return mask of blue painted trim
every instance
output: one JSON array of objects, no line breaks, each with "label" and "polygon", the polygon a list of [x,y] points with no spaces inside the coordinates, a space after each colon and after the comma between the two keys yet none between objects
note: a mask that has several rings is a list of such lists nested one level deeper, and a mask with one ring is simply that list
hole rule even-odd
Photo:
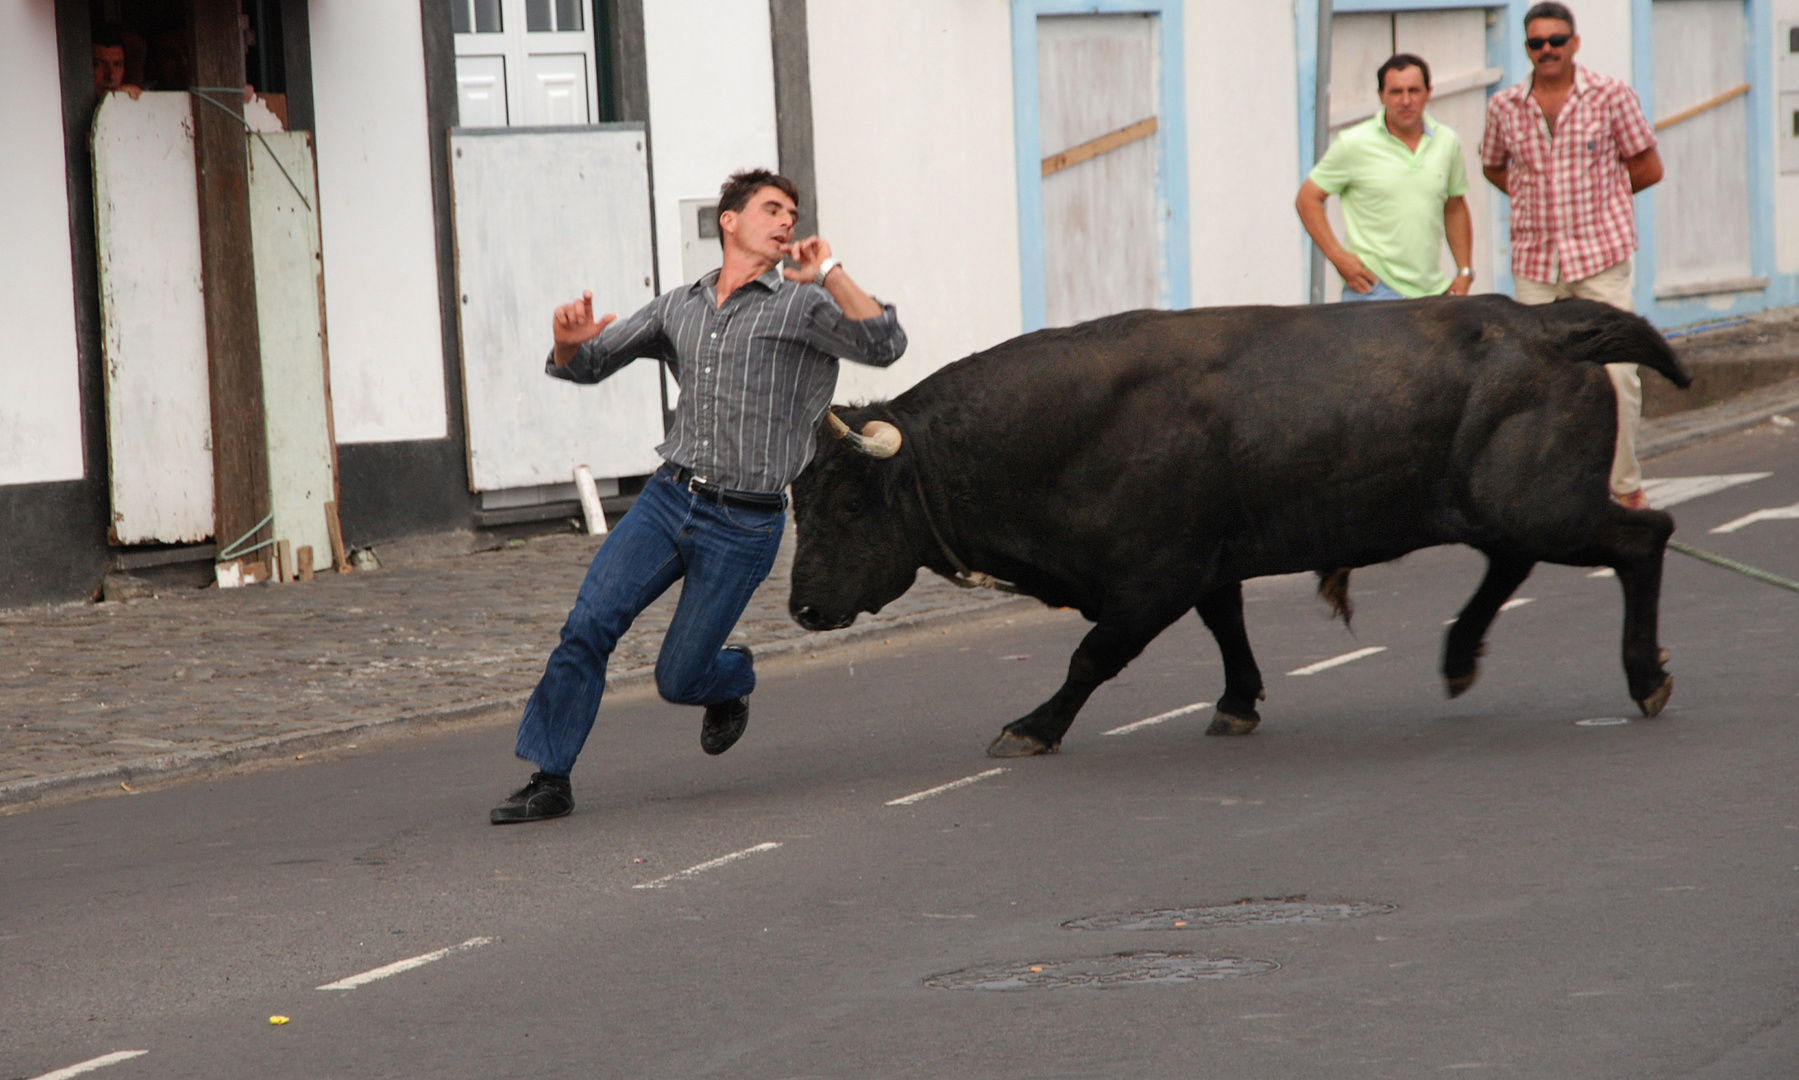
[{"label": "blue painted trim", "polygon": [[1485,4],[1468,0],[1333,0],[1332,13],[1351,14],[1481,8],[1492,8],[1494,4]]},{"label": "blue painted trim", "polygon": [[[1635,260],[1632,305],[1638,313],[1651,313],[1656,305],[1654,294],[1656,271],[1656,190],[1652,187],[1632,197],[1638,244]],[[1656,114],[1653,77],[1654,67],[1652,0],[1631,0],[1632,83],[1644,113],[1652,122]]]},{"label": "blue painted trim", "polygon": [[1774,53],[1774,27],[1770,0],[1748,0],[1745,11],[1746,74],[1751,85],[1746,109],[1751,251],[1751,263],[1754,274],[1772,278],[1777,269],[1775,245],[1775,193],[1777,164]]},{"label": "blue painted trim", "polygon": [[1015,143],[1023,330],[1027,332],[1047,326],[1041,171],[1040,116],[1037,59],[1037,21],[1040,16],[1088,14],[1152,14],[1159,18],[1160,75],[1158,111],[1156,203],[1161,234],[1159,238],[1161,303],[1169,309],[1187,308],[1191,302],[1190,238],[1185,106],[1183,0],[1013,0],[1011,9]]}]

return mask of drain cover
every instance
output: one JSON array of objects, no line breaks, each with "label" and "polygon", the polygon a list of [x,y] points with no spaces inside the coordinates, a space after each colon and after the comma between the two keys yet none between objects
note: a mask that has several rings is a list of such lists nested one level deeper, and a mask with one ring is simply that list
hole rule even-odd
[{"label": "drain cover", "polygon": [[1064,928],[1082,930],[1194,930],[1225,926],[1252,926],[1306,924],[1346,920],[1390,913],[1396,909],[1395,905],[1379,903],[1313,903],[1300,900],[1243,902],[1227,905],[1142,911],[1122,914],[1095,915],[1062,923]]},{"label": "drain cover", "polygon": [[1272,961],[1228,957],[1205,957],[1182,952],[1147,951],[1117,954],[1088,960],[1027,962],[966,969],[928,978],[926,986],[954,990],[1025,990],[1132,985],[1167,985],[1259,975],[1278,969],[1279,965]]}]

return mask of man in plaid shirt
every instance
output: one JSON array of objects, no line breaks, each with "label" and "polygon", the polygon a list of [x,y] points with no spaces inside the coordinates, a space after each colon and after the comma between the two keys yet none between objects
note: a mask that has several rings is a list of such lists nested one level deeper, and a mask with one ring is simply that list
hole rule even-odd
[{"label": "man in plaid shirt", "polygon": [[[1481,155],[1484,177],[1509,195],[1511,206],[1512,269],[1519,302],[1536,305],[1567,297],[1592,299],[1631,311],[1630,256],[1637,247],[1631,195],[1660,181],[1663,172],[1653,131],[1629,85],[1573,63],[1580,44],[1572,12],[1561,3],[1534,4],[1525,15],[1526,49],[1534,69],[1530,79],[1489,98]],[[1615,499],[1632,508],[1647,508],[1634,446],[1641,407],[1641,386],[1634,363],[1606,365],[1618,397],[1618,436],[1611,483]]]}]

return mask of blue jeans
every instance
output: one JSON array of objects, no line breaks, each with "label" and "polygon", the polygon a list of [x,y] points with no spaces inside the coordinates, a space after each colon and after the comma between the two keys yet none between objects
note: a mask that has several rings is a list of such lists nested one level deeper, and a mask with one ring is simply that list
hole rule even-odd
[{"label": "blue jeans", "polygon": [[1351,302],[1395,300],[1402,300],[1407,298],[1377,279],[1370,291],[1366,293],[1356,293],[1346,285],[1343,289],[1340,302],[1346,303]]},{"label": "blue jeans", "polygon": [[687,579],[658,658],[655,675],[661,696],[676,704],[709,705],[748,695],[756,684],[749,656],[722,649],[755,590],[771,571],[784,529],[785,513],[716,506],[674,483],[672,468],[666,465],[651,478],[633,506],[599,548],[519,726],[515,753],[549,774],[568,775],[594,724],[604,689],[607,661],[617,642],[639,613],[682,577]]}]

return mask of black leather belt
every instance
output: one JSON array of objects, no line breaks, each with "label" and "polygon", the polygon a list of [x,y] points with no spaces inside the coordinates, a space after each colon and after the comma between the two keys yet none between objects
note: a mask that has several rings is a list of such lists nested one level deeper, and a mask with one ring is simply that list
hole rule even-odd
[{"label": "black leather belt", "polygon": [[668,465],[675,483],[701,498],[716,505],[765,512],[778,512],[786,509],[786,496],[781,493],[763,493],[726,489],[697,476],[687,467],[672,464]]}]

